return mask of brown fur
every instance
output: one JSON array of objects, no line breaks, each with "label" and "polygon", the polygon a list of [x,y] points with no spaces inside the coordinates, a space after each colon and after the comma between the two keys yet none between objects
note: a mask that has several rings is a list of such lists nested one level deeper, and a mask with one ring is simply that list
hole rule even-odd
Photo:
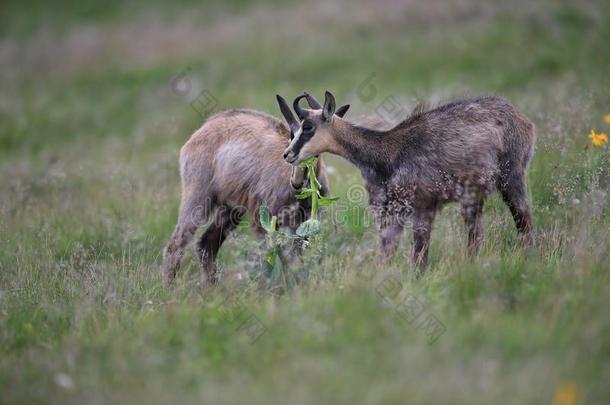
[{"label": "brown fur", "polygon": [[419,264],[426,264],[431,230],[436,212],[446,203],[456,200],[460,203],[468,234],[468,251],[472,254],[478,250],[482,236],[481,218],[484,201],[491,192],[498,190],[512,213],[518,230],[531,241],[532,221],[529,211],[526,187],[526,170],[533,151],[535,136],[533,124],[505,100],[499,97],[484,97],[460,100],[434,108],[419,107],[406,119],[390,130],[376,130],[355,125],[330,114],[334,108],[334,97],[328,92],[324,107],[330,112],[324,118],[323,110],[307,110],[298,133],[299,137],[303,135],[303,128],[313,127],[306,142],[296,136],[284,153],[285,159],[294,164],[323,152],[330,152],[344,157],[359,167],[365,179],[372,207],[379,216],[381,228],[381,246],[385,257],[396,250],[406,220],[413,225],[414,241],[413,261]]},{"label": "brown fur", "polygon": [[[282,153],[290,139],[290,131],[285,124],[273,116],[258,111],[238,109],[222,112],[209,118],[200,129],[195,132],[180,151],[180,172],[182,183],[182,196],[178,221],[173,236],[164,251],[163,275],[167,284],[174,279],[186,246],[190,241],[199,227],[212,221],[197,244],[197,254],[209,282],[213,284],[218,281],[215,259],[219,249],[226,237],[240,222],[246,213],[251,213],[253,220],[253,227],[259,236],[264,234],[259,222],[258,209],[265,202],[272,214],[278,216],[278,225],[294,229],[308,217],[309,209],[307,202],[295,200],[295,191],[290,182],[302,183],[304,176],[303,169],[292,167],[282,159]],[[328,187],[323,163],[320,159],[316,171],[326,193]]]}]

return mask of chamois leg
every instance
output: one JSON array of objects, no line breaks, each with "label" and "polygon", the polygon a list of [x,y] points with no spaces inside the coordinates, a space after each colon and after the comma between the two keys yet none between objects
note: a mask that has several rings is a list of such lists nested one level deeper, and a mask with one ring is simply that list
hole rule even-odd
[{"label": "chamois leg", "polygon": [[414,241],[412,261],[418,267],[423,268],[427,266],[428,262],[428,253],[430,242],[431,231],[436,212],[436,208],[428,208],[424,209],[415,209],[413,213],[413,227]]},{"label": "chamois leg", "polygon": [[533,235],[532,237],[533,226],[532,219],[530,214],[528,200],[527,196],[525,179],[523,174],[517,174],[507,177],[502,183],[500,189],[501,194],[504,201],[508,206],[515,222],[518,231],[530,245],[533,243]]},{"label": "chamois leg", "polygon": [[381,242],[381,249],[382,259],[386,260],[391,258],[394,254],[397,248],[401,238],[404,226],[404,225],[397,220],[382,221],[380,232]]},{"label": "chamois leg", "polygon": [[240,208],[231,208],[227,206],[221,206],[215,213],[214,219],[208,228],[202,235],[196,246],[196,252],[200,262],[203,271],[209,284],[214,285],[218,283],[218,277],[216,263],[216,258],[219,250],[222,244],[230,233],[233,230],[238,226],[242,219],[244,214],[244,210]]},{"label": "chamois leg", "polygon": [[484,200],[481,198],[469,203],[462,202],[461,208],[461,212],[464,219],[468,235],[467,250],[469,255],[474,255],[479,251],[480,245],[483,235],[482,214],[483,210]]},{"label": "chamois leg", "polygon": [[198,228],[207,220],[213,207],[210,202],[199,204],[200,199],[191,195],[183,196],[180,208],[178,222],[171,238],[164,250],[163,255],[164,259],[162,267],[162,274],[165,284],[168,285],[172,283],[180,266],[180,263],[184,255],[184,250],[193,237]]}]

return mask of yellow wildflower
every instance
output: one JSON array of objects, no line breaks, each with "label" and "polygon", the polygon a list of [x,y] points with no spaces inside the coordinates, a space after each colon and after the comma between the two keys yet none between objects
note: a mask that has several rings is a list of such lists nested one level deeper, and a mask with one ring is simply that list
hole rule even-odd
[{"label": "yellow wildflower", "polygon": [[605,123],[610,124],[610,114],[606,114],[604,117],[604,119],[603,117]]},{"label": "yellow wildflower", "polygon": [[608,143],[608,135],[604,133],[597,133],[592,129],[589,135],[588,136],[593,144],[593,145],[597,146],[601,146],[607,143]]},{"label": "yellow wildflower", "polygon": [[556,390],[553,405],[574,405],[578,397],[578,386],[573,382],[564,382],[558,386]]}]

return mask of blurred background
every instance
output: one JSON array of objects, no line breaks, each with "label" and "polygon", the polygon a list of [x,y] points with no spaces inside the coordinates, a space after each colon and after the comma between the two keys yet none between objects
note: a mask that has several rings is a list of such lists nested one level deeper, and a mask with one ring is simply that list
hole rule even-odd
[{"label": "blurred background", "polygon": [[[0,402],[254,401],[402,403],[604,403],[609,397],[610,320],[607,313],[610,212],[608,193],[610,157],[607,143],[593,144],[589,133],[610,133],[610,4],[606,1],[547,0],[533,1],[433,0],[187,1],[1,1],[0,10]],[[327,229],[328,252],[308,265],[306,281],[284,296],[246,284],[224,283],[269,329],[257,344],[249,344],[210,302],[223,299],[224,292],[199,292],[196,263],[188,256],[182,280],[174,291],[162,290],[157,272],[161,251],[175,224],[180,190],[177,161],[179,148],[211,113],[234,107],[254,108],[280,117],[274,96],[279,93],[290,100],[305,89],[321,99],[328,88],[341,104],[352,103],[349,118],[377,117],[391,126],[420,101],[440,102],[467,95],[503,94],[535,123],[539,138],[528,181],[541,243],[531,258],[516,249],[512,219],[497,196],[486,206],[486,239],[480,259],[473,263],[464,257],[464,235],[457,207],[444,209],[433,236],[431,269],[423,283],[412,279],[402,256],[386,269],[419,295],[444,323],[448,332],[434,344],[377,302],[376,291],[354,273],[380,270],[374,263],[375,229],[357,220],[361,206]],[[258,244],[245,229],[229,242],[221,256],[225,274],[240,273]],[[332,194],[345,198],[348,186],[363,182],[357,169],[339,158],[327,157]],[[402,241],[401,250],[409,252],[411,236]]]}]

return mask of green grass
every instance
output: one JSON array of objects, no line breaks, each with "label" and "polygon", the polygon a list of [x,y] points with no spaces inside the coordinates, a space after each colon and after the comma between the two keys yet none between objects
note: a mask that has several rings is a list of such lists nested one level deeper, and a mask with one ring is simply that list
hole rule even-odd
[{"label": "green grass", "polygon": [[[544,1],[511,5],[470,0],[462,2],[410,2],[406,9],[397,2],[267,2],[256,4],[242,1],[170,4],[67,2],[59,7],[40,2],[4,2],[0,8],[0,265],[0,403],[166,402],[241,403],[553,403],[556,394],[575,384],[578,403],[605,404],[610,396],[609,236],[610,232],[610,148],[594,148],[586,137],[590,130],[610,132],[602,117],[610,112],[610,9],[605,2]],[[375,226],[366,222],[364,204],[347,203],[349,186],[363,183],[358,171],[345,161],[328,156],[332,194],[340,197],[347,210],[326,212],[322,237],[285,275],[289,285],[273,285],[256,271],[261,260],[259,243],[244,226],[223,247],[219,261],[223,274],[220,288],[202,288],[194,255],[188,254],[174,289],[163,289],[159,269],[161,251],[175,225],[179,200],[178,149],[204,119],[189,104],[205,88],[219,101],[219,108],[250,107],[278,115],[275,93],[291,98],[305,88],[320,98],[326,88],[352,106],[351,117],[372,113],[387,96],[394,96],[408,108],[420,99],[441,100],[466,94],[497,93],[505,95],[537,125],[538,142],[528,177],[538,244],[533,249],[520,248],[508,210],[497,196],[485,205],[485,239],[479,256],[471,260],[465,256],[465,236],[456,205],[445,207],[434,226],[430,269],[417,280],[408,262],[412,238],[406,233],[397,256],[384,265],[378,264]],[[431,344],[427,329],[399,311],[406,298],[415,297],[447,330]],[[171,80],[184,71],[194,87],[186,96],[172,91]],[[373,73],[374,95],[363,100],[357,88]],[[394,297],[379,293],[389,279],[398,287]]]}]

